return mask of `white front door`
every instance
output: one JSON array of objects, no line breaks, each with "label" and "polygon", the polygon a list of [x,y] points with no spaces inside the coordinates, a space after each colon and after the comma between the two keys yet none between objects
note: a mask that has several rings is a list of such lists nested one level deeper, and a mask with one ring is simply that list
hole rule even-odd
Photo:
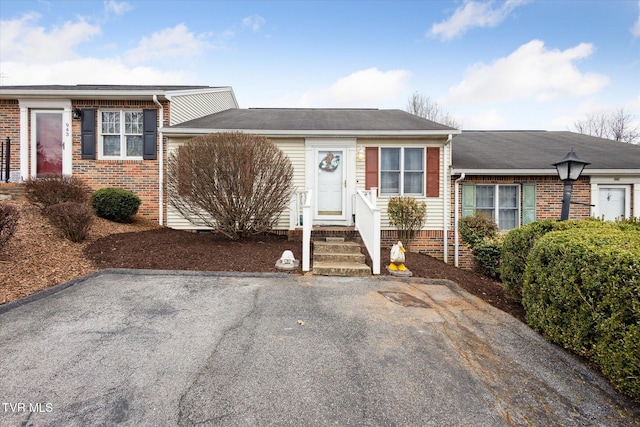
[{"label": "white front door", "polygon": [[312,201],[313,225],[326,225],[347,226],[352,224],[352,196],[355,192],[356,180],[356,138],[305,138],[305,185],[313,191]]},{"label": "white front door", "polygon": [[316,216],[318,219],[341,220],[346,219],[346,208],[345,197],[346,183],[345,164],[346,150],[337,148],[335,149],[318,149],[316,152],[317,165],[316,172],[316,189],[317,193]]},{"label": "white front door", "polygon": [[625,218],[626,208],[626,195],[627,189],[624,187],[609,187],[599,186],[599,210],[600,216],[603,216],[605,220],[612,221]]}]

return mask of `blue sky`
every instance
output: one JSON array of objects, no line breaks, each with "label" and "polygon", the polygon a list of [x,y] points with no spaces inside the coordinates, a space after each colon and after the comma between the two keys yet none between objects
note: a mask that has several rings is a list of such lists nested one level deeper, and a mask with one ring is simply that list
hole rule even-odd
[{"label": "blue sky", "polygon": [[0,80],[3,85],[44,84],[201,84],[215,86],[232,86],[241,107],[333,107],[406,108],[411,93],[418,92],[436,101],[467,129],[535,129],[566,130],[587,114],[623,108],[640,118],[640,0],[602,0],[563,1],[547,0],[441,1],[150,1],[48,1],[0,0]]}]

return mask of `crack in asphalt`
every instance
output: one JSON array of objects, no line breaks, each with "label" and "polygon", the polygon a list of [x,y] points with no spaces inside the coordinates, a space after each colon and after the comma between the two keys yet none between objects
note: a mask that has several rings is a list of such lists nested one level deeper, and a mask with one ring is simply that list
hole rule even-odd
[{"label": "crack in asphalt", "polygon": [[[214,420],[214,419],[208,419],[195,423],[187,418],[191,415],[185,413],[186,400],[196,386],[201,378],[210,368],[217,354],[222,343],[227,339],[229,335],[242,328],[249,318],[256,312],[258,297],[261,289],[257,287],[253,292],[253,297],[248,311],[243,315],[233,324],[226,328],[217,341],[208,356],[206,361],[194,376],[188,387],[187,386],[178,401],[178,405],[177,426],[188,426],[205,424]],[[223,418],[231,414],[226,414],[215,418],[216,419]],[[249,332],[253,335],[253,331]]]}]

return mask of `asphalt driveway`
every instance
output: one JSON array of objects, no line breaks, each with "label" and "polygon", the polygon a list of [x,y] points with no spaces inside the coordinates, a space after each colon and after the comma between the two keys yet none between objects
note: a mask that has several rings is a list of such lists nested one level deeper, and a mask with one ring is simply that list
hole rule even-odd
[{"label": "asphalt driveway", "polygon": [[555,346],[549,344],[523,324],[449,283],[420,280],[361,279],[274,275],[253,276],[155,272],[104,271],[42,297],[0,307],[0,426],[71,426],[116,425],[147,426],[202,425],[389,426],[640,425],[640,408],[617,394],[598,374]]}]

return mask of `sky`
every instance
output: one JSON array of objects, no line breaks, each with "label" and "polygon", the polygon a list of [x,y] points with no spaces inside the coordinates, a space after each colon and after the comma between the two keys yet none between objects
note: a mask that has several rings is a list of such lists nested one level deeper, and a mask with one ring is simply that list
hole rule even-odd
[{"label": "sky", "polygon": [[232,86],[240,107],[406,109],[410,95],[417,93],[437,103],[466,129],[527,129],[570,130],[576,120],[622,108],[640,119],[640,0],[627,0],[361,1],[117,1],[0,0],[0,85],[71,84],[144,84]]}]

